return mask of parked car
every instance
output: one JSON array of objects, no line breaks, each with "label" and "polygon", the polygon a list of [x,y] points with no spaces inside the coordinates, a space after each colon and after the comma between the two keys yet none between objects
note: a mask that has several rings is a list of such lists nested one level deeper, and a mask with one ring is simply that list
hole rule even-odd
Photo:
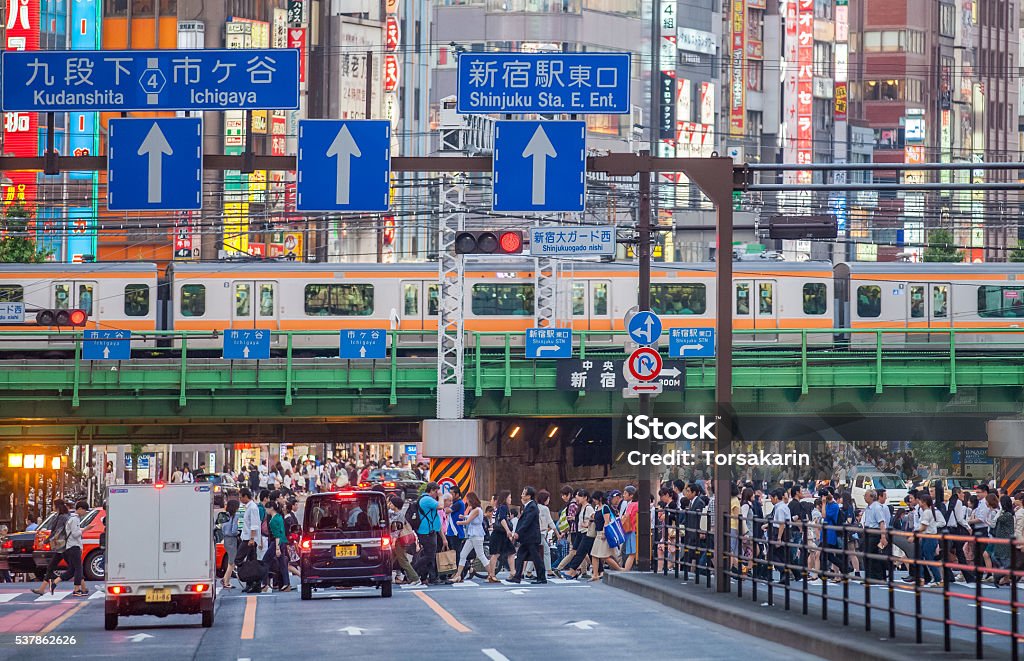
[{"label": "parked car", "polygon": [[212,484],[213,502],[216,507],[223,507],[227,500],[238,498],[240,488],[233,476],[228,473],[206,473],[197,475],[194,478],[196,483],[207,483]]},{"label": "parked car", "polygon": [[[0,546],[0,567],[6,566],[10,572],[15,573],[33,574],[38,578],[42,578],[43,569],[37,568],[33,556],[33,546],[37,532],[35,530],[10,533]],[[56,514],[52,513],[41,522],[40,528],[51,525]]]},{"label": "parked car", "polygon": [[359,483],[359,488],[370,488],[383,487],[384,492],[389,495],[397,494],[404,500],[416,499],[420,494],[421,490],[426,483],[418,477],[412,470],[386,468],[374,470],[369,473],[368,480]]}]

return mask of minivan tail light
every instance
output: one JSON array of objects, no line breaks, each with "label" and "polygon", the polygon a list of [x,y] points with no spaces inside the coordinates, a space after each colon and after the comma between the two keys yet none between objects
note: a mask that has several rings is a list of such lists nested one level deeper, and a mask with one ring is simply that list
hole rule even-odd
[{"label": "minivan tail light", "polygon": [[305,551],[309,551],[311,548],[311,540],[307,539],[302,539],[299,545],[301,550]]},{"label": "minivan tail light", "polygon": [[115,585],[108,585],[107,588],[107,592],[113,595],[117,595],[126,594],[131,592],[131,588],[129,586]]},{"label": "minivan tail light", "polygon": [[390,535],[384,535],[381,539],[381,545],[382,549],[390,549],[391,545],[391,540]]},{"label": "minivan tail light", "polygon": [[201,583],[196,584],[190,584],[186,586],[186,592],[199,593],[205,592],[210,588],[209,584]]}]

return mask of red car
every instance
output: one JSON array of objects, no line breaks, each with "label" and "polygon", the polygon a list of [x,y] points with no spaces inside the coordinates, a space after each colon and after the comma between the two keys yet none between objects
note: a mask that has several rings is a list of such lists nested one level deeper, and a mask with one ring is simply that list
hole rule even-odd
[{"label": "red car", "polygon": [[[106,513],[104,508],[94,508],[82,519],[83,555],[83,564],[84,576],[87,581],[105,581],[105,561],[103,549],[100,545],[100,536],[105,530],[105,519]],[[33,548],[33,559],[37,568],[41,572],[45,570],[53,554],[48,541],[51,533],[50,526],[55,517],[51,517],[37,530]],[[216,547],[217,576],[222,576],[226,568],[226,554],[222,543],[218,543]],[[67,566],[63,559],[58,566],[64,570]]]}]

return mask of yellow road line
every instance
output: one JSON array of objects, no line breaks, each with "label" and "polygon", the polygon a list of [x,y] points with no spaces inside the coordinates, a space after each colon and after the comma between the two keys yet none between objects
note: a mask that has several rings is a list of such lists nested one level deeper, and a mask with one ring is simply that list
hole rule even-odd
[{"label": "yellow road line", "polygon": [[460,633],[469,633],[473,631],[461,623],[455,617],[429,596],[416,590],[414,594],[419,598],[447,624]]},{"label": "yellow road line", "polygon": [[83,601],[70,609],[57,618],[52,621],[38,633],[42,634],[50,633],[78,612],[88,605],[88,600],[83,599]]},{"label": "yellow road line", "polygon": [[246,603],[241,632],[241,640],[253,640],[255,632],[255,625],[257,602],[257,596],[247,596]]}]

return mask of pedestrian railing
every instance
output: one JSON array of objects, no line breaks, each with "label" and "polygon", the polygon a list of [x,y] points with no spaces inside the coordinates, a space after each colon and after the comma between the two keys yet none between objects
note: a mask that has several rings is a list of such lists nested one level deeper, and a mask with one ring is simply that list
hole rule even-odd
[{"label": "pedestrian railing", "polygon": [[[819,604],[822,621],[840,615],[843,626],[850,626],[853,609],[862,612],[865,631],[872,631],[880,617],[889,639],[900,639],[899,620],[911,620],[914,642],[924,642],[926,622],[940,627],[945,651],[950,651],[957,630],[969,631],[973,640],[975,657],[983,659],[987,642],[996,641],[1008,645],[1007,656],[1017,661],[1024,636],[1019,620],[1024,605],[1018,583],[1024,579],[1024,552],[1013,539],[953,533],[927,534],[888,529],[884,545],[879,529],[794,521],[781,527],[770,519],[725,516],[717,518],[708,513],[658,508],[652,540],[652,568],[657,572],[710,588],[714,585],[714,562],[719,556],[726,565],[737,597],[777,605],[791,611],[795,598],[803,615],[808,615],[811,603]],[[713,549],[713,525],[719,522],[725,526],[726,547],[720,555]],[[883,592],[879,600],[872,587]],[[907,576],[896,577],[901,567]]]}]

